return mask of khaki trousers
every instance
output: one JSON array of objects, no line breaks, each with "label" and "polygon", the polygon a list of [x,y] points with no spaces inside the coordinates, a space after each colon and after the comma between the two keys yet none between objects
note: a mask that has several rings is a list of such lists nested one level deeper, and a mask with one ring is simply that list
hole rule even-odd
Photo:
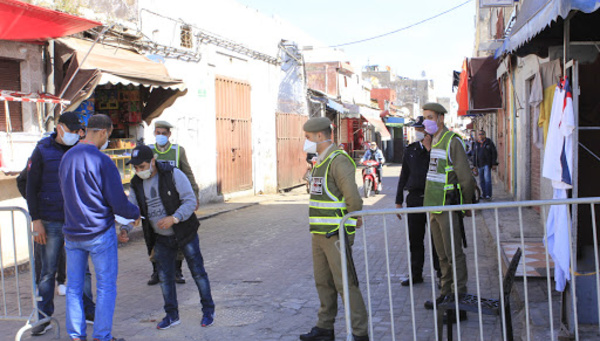
[{"label": "khaki trousers", "polygon": [[[450,212],[443,212],[442,214],[430,214],[431,231],[441,270],[441,295],[450,295],[456,290],[460,293],[466,293],[468,276],[467,272],[466,259],[462,246],[462,238],[458,218],[458,213],[452,212],[452,230],[450,227]],[[451,233],[454,239],[457,283],[453,283],[453,275]]]},{"label": "khaki trousers", "polygon": [[[316,287],[320,301],[320,307],[318,313],[318,318],[317,327],[327,329],[333,329],[338,309],[338,294],[343,297],[342,273],[340,253],[335,243],[339,240],[338,236],[333,236],[327,239],[324,235],[312,234],[312,244],[314,275]],[[349,282],[350,311],[353,334],[360,336],[364,336],[368,334],[368,317],[366,309],[360,289]],[[352,245],[354,237],[352,235],[350,238]]]}]

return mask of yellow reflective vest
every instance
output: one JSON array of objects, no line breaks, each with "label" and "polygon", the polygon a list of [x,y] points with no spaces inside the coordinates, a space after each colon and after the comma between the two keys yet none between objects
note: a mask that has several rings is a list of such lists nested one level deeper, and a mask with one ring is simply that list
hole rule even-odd
[{"label": "yellow reflective vest", "polygon": [[[424,206],[444,206],[450,204],[463,204],[462,192],[459,184],[450,183],[449,178],[450,173],[454,172],[453,166],[449,159],[449,151],[452,138],[459,135],[447,130],[437,144],[433,145],[430,154],[430,161],[427,176],[424,197]],[[453,190],[458,189],[459,202],[449,203],[447,201],[449,192]],[[442,211],[435,211],[438,215]]]},{"label": "yellow reflective vest", "polygon": [[[341,150],[336,150],[330,154],[327,158],[313,168],[312,173],[309,210],[310,233],[325,234],[337,231],[344,215],[348,213],[345,202],[343,197],[339,198],[329,191],[327,184],[328,182],[329,168],[334,158],[340,156],[349,158],[356,169],[356,165],[350,156],[345,152]],[[347,233],[351,234],[355,233],[356,219],[350,218],[345,225]]]}]

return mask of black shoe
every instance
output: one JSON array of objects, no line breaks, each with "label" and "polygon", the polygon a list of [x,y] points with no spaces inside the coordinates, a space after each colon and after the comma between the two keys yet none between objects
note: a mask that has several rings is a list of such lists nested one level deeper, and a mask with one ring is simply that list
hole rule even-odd
[{"label": "black shoe", "polygon": [[[413,280],[413,285],[415,284],[419,284],[424,282],[422,277],[414,277]],[[410,279],[408,278],[406,279],[401,281],[401,285],[404,286],[409,286],[410,284]]]},{"label": "black shoe", "polygon": [[151,286],[159,283],[159,277],[157,272],[153,272],[147,284]]},{"label": "black shoe", "polygon": [[[445,325],[448,321],[448,317],[449,318],[451,323],[454,324],[456,323],[456,315],[455,310],[447,310],[443,317],[443,322]],[[466,320],[468,319],[466,310],[459,310],[459,318],[461,322]]]},{"label": "black shoe", "polygon": [[354,341],[369,341],[369,337],[368,335],[362,336],[358,336],[354,334],[353,335]]},{"label": "black shoe", "polygon": [[325,329],[317,327],[313,327],[309,333],[300,335],[300,340],[305,341],[334,341],[335,339],[334,334],[334,330],[332,329]]},{"label": "black shoe", "polygon": [[[433,302],[428,300],[429,301],[425,301],[424,306],[425,308],[429,310],[433,310],[434,303]],[[446,296],[445,295],[441,295],[437,298],[436,299],[435,304],[436,306],[443,302],[446,298]]]},{"label": "black shoe", "polygon": [[179,284],[185,284],[186,282],[186,281],[182,273],[181,272],[177,272],[175,276],[175,282]]},{"label": "black shoe", "polygon": [[49,322],[45,322],[31,329],[31,335],[35,336],[39,336],[44,334],[53,328],[52,324]]}]

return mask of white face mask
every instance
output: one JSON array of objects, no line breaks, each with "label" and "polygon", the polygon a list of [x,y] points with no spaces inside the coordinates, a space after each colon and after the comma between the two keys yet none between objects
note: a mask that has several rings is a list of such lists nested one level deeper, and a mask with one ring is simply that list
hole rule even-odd
[{"label": "white face mask", "polygon": [[168,142],[168,137],[164,135],[157,135],[155,136],[156,142],[159,146],[163,146],[167,144]]},{"label": "white face mask", "polygon": [[142,179],[143,180],[145,180],[151,177],[152,173],[152,165],[149,165],[151,166],[147,169],[143,171],[139,171],[138,173],[136,170],[136,175]]},{"label": "white face mask", "polygon": [[100,147],[100,150],[104,150],[108,147],[109,141],[108,136],[107,139],[105,143]]},{"label": "white face mask", "polygon": [[79,140],[79,135],[74,133],[66,132],[64,128],[60,125],[59,126],[60,128],[63,132],[62,140],[64,144],[68,146],[72,146],[78,142]]},{"label": "white face mask", "polygon": [[415,140],[418,141],[422,141],[424,139],[425,135],[425,133],[421,131],[416,131],[415,134]]},{"label": "white face mask", "polygon": [[306,140],[303,149],[306,153],[313,153],[311,154],[317,153],[317,145],[323,143],[332,141],[330,139],[319,142],[313,142],[307,139]]}]

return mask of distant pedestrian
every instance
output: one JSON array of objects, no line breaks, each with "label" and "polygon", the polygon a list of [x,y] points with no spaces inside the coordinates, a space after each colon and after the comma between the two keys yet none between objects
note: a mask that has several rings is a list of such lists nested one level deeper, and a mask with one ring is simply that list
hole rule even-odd
[{"label": "distant pedestrian", "polygon": [[[300,335],[300,341],[334,341],[334,324],[338,308],[338,294],[343,296],[342,270],[338,240],[348,234],[346,251],[350,253],[356,227],[361,225],[356,219],[349,219],[345,227],[346,231],[339,231],[339,225],[344,215],[362,209],[362,199],[358,191],[355,179],[356,167],[351,157],[331,142],[332,131],[330,119],[323,117],[309,119],[304,125],[306,139],[304,151],[308,153],[318,153],[318,158],[312,172],[309,211],[309,221],[312,238],[312,251],[315,282],[320,301],[317,325],[308,333]],[[354,281],[349,281],[349,297],[354,341],[368,341],[368,316],[360,290]],[[353,267],[352,261],[347,267]]]},{"label": "distant pedestrian", "polygon": [[[156,143],[150,146],[155,156],[156,160],[166,161],[183,172],[187,177],[193,189],[197,202],[195,209],[199,208],[199,187],[196,182],[193,172],[186,155],[185,149],[181,146],[177,144],[172,144],[169,140],[172,134],[171,129],[175,127],[167,121],[156,121],[154,132]],[[182,270],[182,265],[184,258],[183,254],[180,249],[177,254],[177,258],[175,276],[175,282],[181,284],[186,283]],[[153,266],[153,272],[150,279],[147,283],[149,285],[154,285],[159,282],[157,269],[154,254],[151,249],[150,260]]]},{"label": "distant pedestrian", "polygon": [[497,150],[491,139],[487,138],[484,130],[479,130],[477,142],[474,145],[474,149],[473,153],[474,157],[474,166],[478,168],[478,172],[482,191],[482,197],[485,199],[491,199],[492,195],[492,186],[491,171],[498,165],[497,156]]},{"label": "distant pedestrian", "polygon": [[156,160],[151,149],[147,146],[138,146],[132,152],[132,156],[129,164],[134,165],[136,174],[131,181],[130,201],[140,207],[144,219],[142,223],[145,239],[149,249],[153,249],[158,267],[158,271],[166,315],[162,321],[158,323],[157,329],[166,329],[180,324],[180,321],[175,283],[176,262],[178,250],[182,251],[184,255],[198,289],[202,306],[202,316],[201,325],[205,327],[210,326],[214,320],[215,305],[212,298],[209,279],[205,270],[197,232],[200,222],[195,214],[196,198],[189,180],[184,173],[167,162]]},{"label": "distant pedestrian", "polygon": [[66,153],[63,157],[59,170],[62,193],[65,204],[65,220],[63,231],[66,241],[67,266],[66,325],[67,332],[72,340],[86,340],[86,325],[82,308],[82,295],[88,256],[92,259],[96,276],[97,297],[93,337],[93,341],[117,341],[111,334],[117,291],[116,285],[118,270],[117,237],[115,229],[115,215],[119,215],[127,219],[137,220],[140,216],[138,207],[129,202],[124,192],[119,172],[113,161],[100,150],[105,149],[113,129],[110,117],[100,114],[91,117],[88,122],[86,138]]},{"label": "distant pedestrian", "polygon": [[[415,130],[416,141],[408,145],[403,156],[402,168],[398,183],[396,199],[396,208],[402,208],[404,201],[404,189],[408,190],[408,194],[406,198],[406,207],[422,207],[423,205],[425,186],[430,157],[429,151],[424,147],[422,142],[426,136],[424,131],[423,116],[419,116],[417,120],[412,126]],[[426,213],[413,213],[408,215],[408,230],[410,246],[412,280],[413,284],[423,283],[423,268],[425,256],[424,240],[426,229],[426,224],[427,218]],[[437,277],[441,276],[438,260],[434,245],[432,252],[434,267],[436,271]],[[401,281],[402,286],[410,286],[410,277]],[[431,140],[431,135],[426,137]]]},{"label": "distant pedestrian", "polygon": [[385,158],[382,151],[378,147],[376,142],[370,142],[369,148],[362,157],[360,161],[361,164],[368,160],[373,160],[379,162],[379,164],[376,169],[377,176],[379,180],[379,184],[377,189],[374,190],[378,193],[382,190],[382,167],[385,162]]},{"label": "distant pedestrian", "polygon": [[[78,132],[82,127],[77,114],[73,112],[65,112],[60,117],[55,130],[49,137],[42,138],[36,146],[28,163],[25,186],[28,208],[32,219],[36,254],[40,260],[40,272],[37,276],[39,292],[41,299],[38,303],[39,316],[40,320],[47,316],[52,316],[54,312],[54,302],[55,284],[64,285],[66,277],[65,271],[64,238],[62,230],[65,219],[63,207],[64,203],[59,182],[59,165],[64,154],[79,141]],[[95,307],[92,298],[90,276],[86,276],[83,304],[85,313],[85,320],[94,321],[94,313]],[[32,336],[45,334],[52,326],[49,321],[32,328]]]}]

